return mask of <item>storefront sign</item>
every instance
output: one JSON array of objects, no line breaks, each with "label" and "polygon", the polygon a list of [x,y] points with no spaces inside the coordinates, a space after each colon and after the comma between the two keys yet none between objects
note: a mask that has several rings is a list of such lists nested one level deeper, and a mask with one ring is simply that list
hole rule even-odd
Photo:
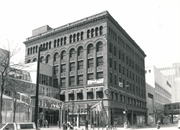
[{"label": "storefront sign", "polygon": [[89,80],[87,82],[88,85],[94,84],[98,84],[103,83],[103,78],[101,79]]}]

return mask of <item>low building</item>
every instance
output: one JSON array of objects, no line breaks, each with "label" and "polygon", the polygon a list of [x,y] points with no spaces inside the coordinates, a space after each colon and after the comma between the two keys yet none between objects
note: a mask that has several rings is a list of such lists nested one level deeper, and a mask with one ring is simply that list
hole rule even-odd
[{"label": "low building", "polygon": [[180,102],[180,63],[173,63],[172,66],[162,67],[163,68],[158,68],[168,80],[169,81],[170,81],[172,88],[172,102]]},{"label": "low building", "polygon": [[169,82],[163,74],[154,66],[148,66],[150,67],[146,67],[146,95],[147,99],[148,115],[148,123],[153,124],[157,123],[158,120],[162,121],[160,122],[162,123],[166,123],[166,118],[164,112],[164,105],[172,102],[172,91],[171,86]]}]

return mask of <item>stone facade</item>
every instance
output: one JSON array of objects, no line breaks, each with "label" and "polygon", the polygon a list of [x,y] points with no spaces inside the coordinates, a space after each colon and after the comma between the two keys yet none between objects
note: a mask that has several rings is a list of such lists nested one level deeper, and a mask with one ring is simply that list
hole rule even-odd
[{"label": "stone facade", "polygon": [[[88,114],[88,109],[87,105],[92,106],[102,100],[107,114],[109,123],[117,122],[117,125],[123,125],[125,116],[123,112],[127,107],[127,118],[131,124],[144,124],[147,112],[146,103],[146,90],[145,83],[144,62],[145,54],[135,42],[107,11],[103,12],[68,24],[28,38],[24,43],[26,46],[26,53],[25,57],[26,63],[37,61],[38,49],[40,47],[47,49],[41,52],[40,57],[41,62],[53,67],[53,73],[48,75],[52,77],[52,87],[60,88],[60,99],[65,102],[65,108],[72,108],[78,111],[82,109],[82,113],[72,113],[77,126],[83,126],[83,120],[89,118]],[[91,120],[89,123],[92,125],[93,121],[97,121],[96,116],[94,118],[94,114],[90,114]],[[95,125],[97,126],[103,125],[99,122]],[[71,113],[69,112],[69,118],[71,117]]]}]

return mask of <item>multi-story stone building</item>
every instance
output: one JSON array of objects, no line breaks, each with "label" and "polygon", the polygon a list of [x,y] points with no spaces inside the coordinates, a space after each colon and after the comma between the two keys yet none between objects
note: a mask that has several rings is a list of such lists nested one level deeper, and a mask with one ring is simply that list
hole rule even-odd
[{"label": "multi-story stone building", "polygon": [[164,114],[164,105],[172,102],[172,92],[171,85],[164,75],[154,66],[148,66],[150,67],[146,67],[146,93],[147,101],[148,111],[148,115],[149,123],[157,123],[158,120],[162,121],[161,122],[161,123],[165,123],[165,121],[167,121]]},{"label": "multi-story stone building", "polygon": [[[52,67],[52,73],[46,73],[46,75],[40,75],[40,84],[44,84],[45,86],[49,86],[60,89],[60,100],[65,102],[64,108],[68,109],[69,120],[73,121],[75,126],[83,126],[86,120],[89,116],[87,116],[89,112],[88,106],[92,106],[102,100],[110,125],[117,121],[117,125],[123,125],[126,118],[129,120],[130,124],[141,124],[145,123],[146,113],[147,113],[146,102],[145,72],[144,59],[146,55],[140,47],[136,43],[108,12],[106,11],[53,29],[47,25],[37,29],[33,30],[32,36],[26,39],[24,43],[26,47],[26,52],[25,59],[27,64],[38,60],[38,48],[41,47],[46,49],[40,53],[40,59],[42,63]],[[90,118],[89,124],[96,122],[96,126],[102,126],[104,122],[100,118],[99,112],[94,110],[90,112]],[[126,107],[127,111],[127,114],[122,114]],[[43,70],[47,71],[49,70],[45,69]],[[118,87],[122,85],[122,87]]]},{"label": "multi-story stone building", "polygon": [[180,102],[180,63],[175,63],[171,66],[162,68],[158,68],[163,74],[164,75],[165,75],[168,80],[168,82],[169,80],[172,86],[172,102]]}]

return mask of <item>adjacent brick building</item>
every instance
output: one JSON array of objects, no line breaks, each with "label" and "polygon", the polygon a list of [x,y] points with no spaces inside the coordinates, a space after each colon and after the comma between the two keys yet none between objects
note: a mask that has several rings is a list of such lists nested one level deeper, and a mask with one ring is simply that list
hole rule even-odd
[{"label": "adjacent brick building", "polygon": [[[38,49],[40,47],[47,49],[41,52],[40,57],[41,62],[52,67],[53,72],[40,77],[40,84],[46,85],[56,88],[60,88],[60,100],[65,102],[64,108],[68,109],[69,119],[74,121],[76,126],[83,126],[85,121],[90,116],[86,116],[88,111],[88,106],[91,106],[97,103],[103,99],[103,103],[110,123],[117,122],[117,125],[123,125],[124,121],[125,100],[126,94],[127,96],[126,105],[127,103],[127,117],[131,125],[132,124],[143,124],[147,115],[146,100],[145,71],[144,72],[145,66],[144,59],[146,55],[140,47],[136,43],[108,12],[104,10],[104,12],[73,22],[57,28],[53,29],[47,25],[37,29],[33,30],[33,36],[26,39],[24,43],[26,47],[26,53],[25,57],[26,63],[29,63],[37,61]],[[99,113],[96,111],[92,111],[90,115],[91,119],[90,124],[96,122],[96,126],[102,126],[104,122],[99,117]],[[127,93],[126,93],[125,88],[128,84]],[[118,87],[122,84],[122,87]]]}]

